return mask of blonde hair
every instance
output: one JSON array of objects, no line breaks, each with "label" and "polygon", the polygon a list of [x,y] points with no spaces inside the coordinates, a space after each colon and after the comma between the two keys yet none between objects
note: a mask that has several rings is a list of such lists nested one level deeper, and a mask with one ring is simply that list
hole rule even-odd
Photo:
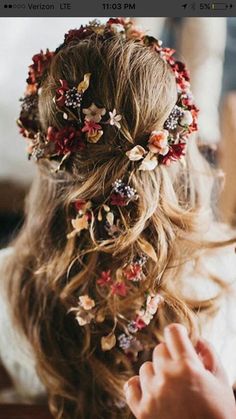
[{"label": "blonde hair", "polygon": [[[122,151],[129,143],[138,144],[142,138],[153,130],[161,128],[176,103],[176,84],[172,71],[156,52],[145,46],[130,40],[126,41],[115,35],[106,42],[88,39],[64,47],[55,55],[43,83],[39,106],[41,125],[46,130],[50,125],[61,128],[61,121],[58,116],[53,99],[59,79],[65,79],[76,85],[89,71],[93,76],[87,100],[107,109],[115,109],[123,115],[121,131],[115,134],[111,127],[107,127],[101,144],[89,144],[85,156],[75,154],[66,162],[64,171],[55,172],[56,161],[43,159],[38,164],[38,171],[26,203],[26,220],[21,232],[14,243],[15,252],[7,268],[10,286],[9,295],[16,320],[25,333],[35,352],[38,373],[48,392],[51,412],[57,418],[127,418],[131,415],[126,407],[118,408],[119,401],[124,401],[123,386],[126,380],[136,372],[141,361],[150,357],[151,350],[161,338],[164,326],[173,321],[184,323],[193,335],[196,325],[193,309],[204,309],[210,305],[209,301],[186,301],[177,285],[174,290],[172,284],[185,275],[185,262],[191,260],[198,260],[203,248],[218,246],[222,243],[202,243],[202,225],[212,225],[210,198],[214,174],[198,151],[194,139],[189,139],[189,148],[184,162],[179,161],[168,167],[160,166],[151,172],[138,171]],[[93,233],[68,240],[67,235],[71,229],[70,218],[71,203],[77,198],[102,203],[110,193],[112,183],[118,178],[127,179],[139,196],[139,200],[132,203],[128,211],[126,207],[121,209],[125,230],[115,239],[97,240]],[[139,298],[148,290],[161,293],[164,298],[164,302],[151,324],[140,333],[140,338],[145,344],[145,350],[137,363],[133,364],[117,346],[110,352],[101,352],[100,337],[109,333],[117,312],[128,318],[137,309]],[[100,272],[108,268],[115,272],[121,265],[124,259],[131,262],[136,254],[142,251],[145,243],[151,244],[155,252],[157,262],[149,258],[145,268],[146,279],[139,288],[133,287],[127,296],[119,299],[104,300],[95,285],[95,281]],[[68,310],[78,292],[85,294],[90,293],[99,303],[104,312],[105,320],[94,328],[89,325],[81,328]]]}]

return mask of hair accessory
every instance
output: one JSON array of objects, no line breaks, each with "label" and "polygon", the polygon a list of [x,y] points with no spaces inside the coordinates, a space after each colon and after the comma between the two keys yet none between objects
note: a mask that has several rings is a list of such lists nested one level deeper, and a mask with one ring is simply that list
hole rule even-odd
[{"label": "hair accessory", "polygon": [[176,105],[165,122],[162,130],[152,132],[146,140],[145,144],[136,145],[125,153],[131,162],[138,162],[138,169],[146,171],[154,170],[160,164],[169,165],[174,161],[178,160],[185,155],[187,141],[191,133],[197,130],[197,120],[198,110],[194,103],[190,88],[190,81],[189,74],[184,64],[174,58],[175,50],[162,47],[162,42],[150,36],[145,35],[142,31],[135,27],[131,19],[117,18],[110,18],[105,25],[94,19],[87,25],[70,31],[65,35],[64,42],[55,52],[45,51],[33,56],[33,64],[30,65],[25,96],[21,101],[21,111],[18,123],[22,135],[26,138],[28,146],[28,156],[37,159],[46,158],[50,159],[60,157],[63,163],[72,153],[82,153],[88,143],[96,143],[102,139],[105,127],[109,125],[120,130],[122,117],[115,109],[108,111],[103,107],[99,108],[96,103],[91,103],[89,107],[83,108],[83,98],[89,88],[92,77],[91,73],[86,73],[83,80],[76,86],[70,85],[68,80],[59,80],[55,93],[54,102],[58,110],[62,114],[63,128],[49,127],[48,132],[43,132],[40,125],[38,111],[38,101],[40,94],[42,82],[49,68],[54,56],[63,48],[72,43],[78,43],[87,38],[95,39],[98,35],[105,42],[115,35],[127,40],[132,39],[156,51],[160,56],[171,68],[175,74],[178,96]]}]

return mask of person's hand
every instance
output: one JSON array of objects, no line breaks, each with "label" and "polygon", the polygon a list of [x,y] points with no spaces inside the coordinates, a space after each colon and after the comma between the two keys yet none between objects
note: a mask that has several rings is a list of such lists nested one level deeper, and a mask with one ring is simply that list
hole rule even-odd
[{"label": "person's hand", "polygon": [[206,342],[202,340],[198,341],[195,349],[188,337],[185,327],[179,324],[172,324],[166,328],[164,333],[165,343],[158,344],[153,353],[153,362],[147,362],[142,365],[139,372],[139,376],[132,377],[126,384],[124,388],[127,402],[131,410],[137,419],[236,419],[236,410],[233,392],[227,380],[226,375],[212,347]]}]

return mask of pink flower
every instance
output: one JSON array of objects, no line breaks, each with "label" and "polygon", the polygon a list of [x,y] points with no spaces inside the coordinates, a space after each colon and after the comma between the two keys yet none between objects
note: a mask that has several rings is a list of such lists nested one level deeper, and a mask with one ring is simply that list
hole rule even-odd
[{"label": "pink flower", "polygon": [[140,278],[142,273],[142,268],[139,264],[135,263],[130,265],[124,270],[124,274],[127,279],[132,281],[136,281],[141,279]]},{"label": "pink flower", "polygon": [[101,277],[97,280],[97,284],[103,287],[104,286],[108,285],[112,280],[111,273],[111,272],[109,269],[108,271],[104,271],[101,273]]},{"label": "pink flower", "polygon": [[125,283],[118,281],[120,282],[117,282],[111,286],[111,291],[113,295],[126,296],[127,294],[127,288],[125,284]]},{"label": "pink flower", "polygon": [[151,152],[155,154],[157,153],[158,154],[165,155],[167,154],[169,149],[168,142],[168,136],[169,134],[167,130],[162,130],[158,131],[153,131],[150,136],[148,142],[148,147]]},{"label": "pink flower", "polygon": [[94,135],[98,132],[97,131],[102,129],[101,125],[91,120],[85,120],[85,123],[82,129],[82,132],[87,132],[88,134],[93,136]]}]

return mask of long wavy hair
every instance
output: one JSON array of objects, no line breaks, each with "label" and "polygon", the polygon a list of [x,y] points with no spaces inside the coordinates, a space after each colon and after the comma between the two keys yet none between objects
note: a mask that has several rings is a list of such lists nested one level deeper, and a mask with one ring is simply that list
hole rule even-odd
[{"label": "long wavy hair", "polygon": [[[175,79],[169,66],[152,49],[132,41],[115,36],[104,43],[88,39],[63,47],[54,57],[42,86],[39,105],[41,126],[45,129],[52,125],[61,129],[61,122],[56,111],[53,98],[59,79],[69,80],[75,85],[82,80],[84,73],[93,73],[87,100],[107,109],[116,109],[123,115],[121,131],[115,135],[111,127],[107,127],[101,144],[88,144],[86,157],[74,153],[66,163],[63,170],[55,171],[55,161],[43,159],[38,162],[36,175],[26,202],[25,221],[22,230],[13,244],[14,252],[8,264],[6,273],[9,285],[9,297],[17,327],[21,328],[32,346],[36,360],[37,372],[48,393],[50,410],[56,418],[70,419],[77,418],[129,418],[130,413],[124,402],[123,386],[126,380],[136,373],[141,362],[150,358],[153,347],[161,340],[164,326],[173,321],[185,324],[193,337],[196,329],[195,310],[205,310],[215,305],[215,301],[189,301],[184,298],[180,280],[185,276],[187,261],[200,261],[203,253],[213,247],[222,246],[221,242],[204,242],[202,238],[212,225],[211,192],[216,175],[199,153],[194,138],[189,139],[188,151],[184,160],[173,163],[170,167],[161,165],[151,172],[134,170],[132,164],[121,150],[129,143],[137,144],[151,131],[161,128],[175,105],[177,96]],[[117,178],[126,179],[139,195],[139,199],[126,207],[121,208],[124,230],[116,239],[97,240],[89,231],[68,240],[67,235],[71,230],[71,204],[76,198],[102,203],[109,196],[112,184]],[[136,311],[139,299],[149,290],[162,294],[164,301],[150,325],[142,331],[140,339],[147,345],[138,362],[132,362],[118,346],[108,352],[102,352],[100,345],[100,337],[109,333],[117,312],[128,318]],[[138,287],[134,287],[126,297],[104,299],[95,285],[96,279],[101,271],[108,269],[115,272],[125,261],[132,261],[136,254],[142,252],[144,243],[152,244],[157,262],[149,257],[145,269],[146,280]],[[77,294],[89,293],[99,303],[105,314],[104,322],[91,326],[80,327],[69,309]],[[223,286],[221,279],[215,279]]]}]

